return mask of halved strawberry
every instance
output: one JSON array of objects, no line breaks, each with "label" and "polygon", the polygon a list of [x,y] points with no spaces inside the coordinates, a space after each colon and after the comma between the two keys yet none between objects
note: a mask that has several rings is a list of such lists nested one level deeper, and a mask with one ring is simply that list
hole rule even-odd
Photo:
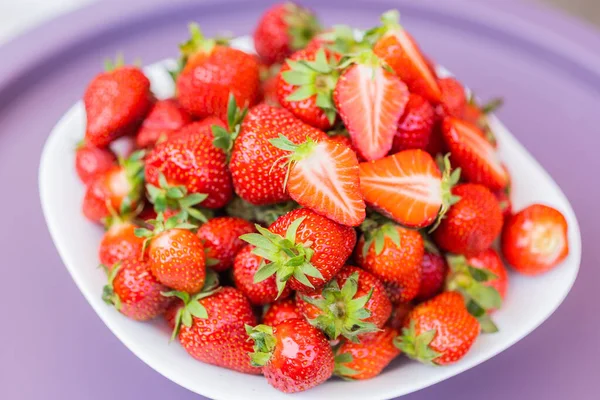
[{"label": "halved strawberry", "polygon": [[379,59],[371,52],[363,52],[356,58],[355,63],[348,68],[339,79],[334,92],[334,101],[341,118],[349,132],[354,146],[360,155],[367,160],[375,160],[385,156],[391,149],[399,120],[404,112],[409,97],[408,88],[398,77],[384,69]]},{"label": "halved strawberry", "polygon": [[302,205],[341,224],[352,226],[358,226],[365,218],[365,206],[359,187],[359,165],[355,153],[347,146],[327,140],[316,142],[309,138],[302,144],[296,145],[281,134],[278,139],[270,139],[271,144],[283,150],[292,152],[288,157],[290,165],[286,182],[286,188],[291,198]]},{"label": "halved strawberry", "polygon": [[451,187],[458,182],[460,172],[456,169],[452,174],[448,164],[443,176],[439,170],[433,158],[427,153],[419,149],[412,149],[403,151],[376,161],[367,162],[359,164],[360,174],[360,188],[366,203],[405,226],[415,228],[421,228],[432,224],[439,215],[443,215],[449,207],[456,200],[451,193]]},{"label": "halved strawberry", "polygon": [[474,183],[478,183],[488,187],[492,191],[500,190],[506,187],[508,183],[508,176],[499,159],[494,148],[485,138],[485,136],[477,126],[466,121],[453,117],[447,117],[443,119],[442,128],[442,134],[445,142],[451,154],[451,159],[454,164],[462,169],[463,176],[468,181]]}]

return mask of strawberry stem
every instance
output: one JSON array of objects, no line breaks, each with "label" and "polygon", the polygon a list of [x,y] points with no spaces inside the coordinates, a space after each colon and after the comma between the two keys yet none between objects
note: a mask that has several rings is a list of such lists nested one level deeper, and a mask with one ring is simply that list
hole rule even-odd
[{"label": "strawberry stem", "polygon": [[246,324],[245,327],[247,333],[250,339],[254,340],[253,352],[249,354],[251,360],[251,364],[256,367],[260,367],[265,366],[270,359],[276,346],[276,339],[273,333],[273,328],[267,325],[258,325],[254,327]]}]

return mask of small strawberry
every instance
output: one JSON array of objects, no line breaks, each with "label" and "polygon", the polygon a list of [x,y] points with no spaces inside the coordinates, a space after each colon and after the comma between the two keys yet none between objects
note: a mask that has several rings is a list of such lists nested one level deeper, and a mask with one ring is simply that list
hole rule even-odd
[{"label": "small strawberry", "polygon": [[354,266],[346,266],[323,288],[314,292],[297,296],[296,303],[301,314],[314,326],[322,330],[332,340],[338,339],[340,335],[353,342],[358,342],[364,335],[382,328],[389,318],[393,307],[385,292],[383,285],[377,278],[368,272]]},{"label": "small strawberry", "polygon": [[335,105],[344,124],[348,130],[353,143],[360,156],[367,160],[376,160],[386,155],[391,149],[399,121],[405,110],[409,95],[406,85],[396,76],[384,68],[380,60],[371,51],[364,51],[354,58],[350,58],[344,65],[350,63],[349,67],[344,71],[338,81],[334,91],[334,97]]},{"label": "small strawberry", "polygon": [[439,113],[446,116],[452,116],[462,118],[466,110],[467,104],[467,100],[465,90],[461,83],[457,79],[450,77],[445,78],[438,79],[438,84],[441,91],[441,100],[439,106]]},{"label": "small strawberry", "polygon": [[234,258],[239,251],[247,244],[238,237],[244,234],[251,233],[255,231],[253,224],[241,218],[229,217],[218,217],[209,220],[199,228],[197,234],[202,241],[206,252],[207,264],[210,268],[218,272],[225,271],[233,265]]},{"label": "small strawberry", "polygon": [[452,194],[460,198],[449,210],[437,229],[433,233],[433,238],[437,245],[445,251],[470,256],[487,249],[501,232],[503,223],[502,212],[495,197],[485,186],[476,184],[459,184],[452,189]]},{"label": "small strawberry", "polygon": [[86,89],[83,99],[86,113],[86,129],[85,140],[87,144],[98,147],[106,147],[117,138],[134,132],[142,121],[151,106],[153,97],[150,91],[150,81],[139,68],[131,66],[124,66],[122,60],[117,60],[116,66],[107,62],[107,71],[99,74],[92,80]]},{"label": "small strawberry", "polygon": [[392,146],[391,153],[396,153],[402,150],[411,149],[426,149],[430,140],[434,125],[435,119],[435,113],[434,109],[429,102],[417,94],[411,93],[404,112],[399,121],[397,129]]},{"label": "small strawberry", "polygon": [[136,226],[129,221],[114,220],[103,236],[99,248],[99,259],[102,264],[110,267],[119,261],[132,258],[140,258],[142,254],[144,239],[136,236],[135,233]]},{"label": "small strawberry", "polygon": [[191,122],[191,116],[173,99],[157,100],[148,113],[136,135],[136,143],[138,147],[142,148],[154,146],[157,141],[163,141],[172,134]]},{"label": "small strawberry", "polygon": [[336,348],[335,361],[336,364],[334,374],[343,378],[354,380],[364,380],[373,378],[381,373],[384,368],[402,352],[394,345],[394,340],[398,333],[396,330],[390,327],[384,327],[382,330],[375,332],[362,335],[360,342],[353,342],[346,340],[342,341],[341,345]]},{"label": "small strawberry", "polygon": [[171,299],[163,296],[160,292],[169,291],[168,287],[160,283],[152,274],[148,263],[137,259],[127,259],[117,263],[111,267],[110,271],[105,267],[108,277],[108,283],[104,286],[102,298],[107,304],[112,305],[121,313],[130,318],[139,321],[144,321],[152,319],[164,313],[167,308],[171,303]]},{"label": "small strawberry", "polygon": [[279,323],[289,319],[302,318],[302,316],[299,312],[294,297],[289,297],[291,298],[281,299],[276,301],[268,305],[264,314],[262,321],[263,324],[271,326],[275,326]]},{"label": "small strawberry", "polygon": [[293,52],[304,48],[314,35],[319,32],[321,28],[313,12],[305,8],[291,2],[277,4],[268,10],[261,16],[253,36],[255,48],[261,59],[267,64],[271,64],[282,61]]},{"label": "small strawberry", "polygon": [[260,282],[275,274],[278,291],[281,295],[288,281],[291,289],[306,292],[323,286],[333,278],[351,254],[356,242],[356,234],[353,228],[338,224],[305,208],[301,208],[290,212],[279,218],[267,229],[257,226],[258,234],[244,234],[241,239],[255,246],[254,253],[269,261],[261,266],[254,277],[254,282]]},{"label": "small strawberry", "polygon": [[438,294],[443,288],[448,271],[448,266],[445,259],[434,244],[428,240],[425,240],[425,252],[421,263],[422,271],[421,280],[419,288],[419,292],[416,298],[419,301],[423,301],[428,300]]},{"label": "small strawberry", "polygon": [[365,218],[365,206],[359,187],[359,165],[355,154],[350,148],[333,142],[329,140],[323,140],[318,143],[309,138],[302,144],[296,145],[284,136],[270,141],[274,146],[290,153],[287,157],[288,168],[286,187],[291,198],[300,204],[343,225],[356,226],[363,222]]},{"label": "small strawberry", "polygon": [[253,365],[262,367],[262,371],[269,384],[281,391],[287,393],[293,393],[303,391],[319,385],[324,382],[332,376],[335,365],[333,352],[324,334],[302,319],[290,319],[282,322],[272,327],[265,325],[259,325],[255,327],[247,326],[247,334],[255,341],[254,352],[249,354]]},{"label": "small strawberry", "polygon": [[86,185],[90,184],[96,176],[109,170],[116,165],[116,156],[109,148],[101,148],[92,146],[82,141],[77,147],[75,157],[75,165],[76,171],[81,181]]},{"label": "small strawberry", "polygon": [[477,338],[480,328],[477,319],[469,314],[459,294],[450,292],[445,292],[424,303],[415,307],[409,315],[401,336],[396,337],[396,346],[406,355],[423,363],[438,365],[448,365],[456,362],[466,355]]},{"label": "small strawberry", "polygon": [[525,275],[538,275],[553,269],[569,255],[568,230],[567,221],[561,212],[551,207],[540,204],[533,204],[520,211],[507,220],[502,233],[502,252],[507,262],[518,272]]}]

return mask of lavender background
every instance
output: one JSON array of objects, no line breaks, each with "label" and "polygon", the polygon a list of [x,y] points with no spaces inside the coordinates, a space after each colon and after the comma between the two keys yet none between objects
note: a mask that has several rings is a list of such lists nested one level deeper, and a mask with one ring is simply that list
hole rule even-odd
[{"label": "lavender background", "polygon": [[[103,59],[121,50],[131,58],[140,56],[147,64],[174,54],[176,44],[186,36],[187,21],[198,20],[208,34],[233,27],[235,35],[251,32],[257,17],[269,1],[136,0],[125,2],[106,1],[53,21],[0,48],[0,209],[4,210],[0,232],[0,262],[4,310],[0,325],[0,399],[191,399],[199,397],[167,380],[142,363],[113,336],[84,300],[62,264],[46,230],[38,200],[37,170],[42,147],[50,129],[65,110],[80,97],[87,81],[100,67]],[[405,397],[410,400],[483,398],[487,400],[543,398],[553,400],[569,398],[598,399],[599,318],[596,290],[600,277],[600,247],[593,242],[600,234],[596,209],[600,192],[597,175],[600,165],[596,154],[600,122],[600,34],[591,28],[552,11],[510,0],[481,2],[452,0],[390,1],[309,0],[302,2],[316,9],[326,23],[344,22],[364,27],[374,23],[379,13],[394,6],[401,10],[406,25],[421,42],[424,49],[484,98],[503,94],[507,103],[498,115],[557,181],[572,203],[580,221],[584,246],[581,274],[566,301],[550,319],[524,340],[482,365],[442,383]]]}]

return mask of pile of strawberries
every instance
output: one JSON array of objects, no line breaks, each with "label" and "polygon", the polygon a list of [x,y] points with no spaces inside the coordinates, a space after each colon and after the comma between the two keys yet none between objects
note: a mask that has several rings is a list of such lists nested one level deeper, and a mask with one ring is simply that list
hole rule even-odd
[{"label": "pile of strawberries", "polygon": [[[149,81],[138,67],[119,64],[93,78],[84,96],[87,119],[86,135],[76,154],[76,169],[87,190],[82,204],[85,217],[107,227],[98,254],[108,276],[102,297],[128,318],[143,321],[163,316],[186,351],[197,360],[249,374],[263,374],[271,385],[285,392],[297,392],[319,385],[334,375],[349,379],[368,379],[378,375],[400,353],[427,364],[446,365],[461,360],[481,333],[498,330],[491,317],[507,295],[508,275],[499,251],[516,272],[533,276],[552,269],[568,255],[567,224],[561,212],[537,203],[514,214],[511,208],[509,172],[496,156],[496,145],[486,115],[495,106],[479,106],[456,79],[438,77],[432,63],[400,24],[397,11],[385,12],[379,25],[357,39],[352,29],[342,25],[324,31],[311,11],[287,2],[265,12],[253,36],[258,56],[228,46],[226,41],[205,38],[197,26],[191,25],[191,40],[181,45],[180,69],[171,71],[176,83],[176,97],[165,100],[154,99]],[[127,140],[137,149],[128,155],[115,156],[113,142]]]}]

